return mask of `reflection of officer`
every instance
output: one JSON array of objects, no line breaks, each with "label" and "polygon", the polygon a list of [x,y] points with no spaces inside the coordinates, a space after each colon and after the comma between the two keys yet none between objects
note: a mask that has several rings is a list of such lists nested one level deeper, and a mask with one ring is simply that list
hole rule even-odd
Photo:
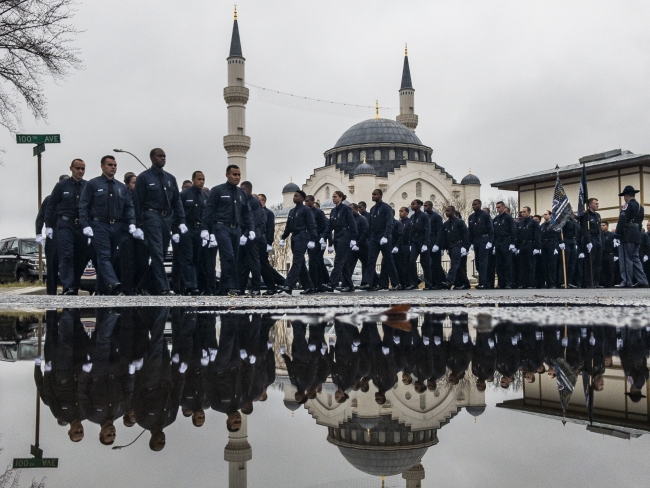
[{"label": "reflection of officer", "polygon": [[[59,262],[58,251],[56,243],[56,235],[49,237],[45,235],[45,245],[44,250],[45,254],[46,274],[46,289],[48,295],[57,295],[57,287],[59,280]],[[41,234],[45,221],[45,216],[47,211],[47,207],[50,201],[49,195],[44,198],[42,203],[35,222],[36,228],[36,241],[39,245],[43,245],[44,236]],[[61,181],[70,177],[67,175],[63,175],[58,179]]]},{"label": "reflection of officer", "polygon": [[442,241],[440,247],[447,250],[450,258],[450,265],[446,281],[442,283],[443,288],[450,289],[456,281],[457,275],[461,262],[461,257],[467,256],[467,251],[469,247],[469,236],[467,227],[462,219],[456,217],[456,209],[452,206],[448,206],[445,211],[447,219],[443,225]]},{"label": "reflection of officer", "polygon": [[142,231],[138,232],[135,226],[135,217],[131,197],[124,184],[114,178],[117,168],[117,164],[113,156],[104,156],[101,161],[102,175],[90,180],[82,193],[79,205],[79,212],[80,222],[85,236],[93,237],[92,243],[96,256],[96,266],[98,282],[98,289],[110,295],[116,295],[121,293],[121,286],[114,268],[118,264],[117,257],[124,241],[131,238],[126,230],[135,237],[142,236]]},{"label": "reflection of officer", "polygon": [[341,323],[337,321],[335,324],[336,340],[335,346],[330,348],[329,355],[332,366],[332,381],[339,388],[334,397],[338,403],[343,403],[347,398],[347,393],[352,387],[357,378],[359,366],[359,356],[358,352],[359,338],[359,333],[356,326]]},{"label": "reflection of officer", "polygon": [[492,223],[489,214],[481,209],[481,200],[475,199],[472,203],[472,209],[475,211],[468,217],[468,230],[471,243],[474,249],[476,266],[479,275],[477,289],[484,289],[488,288],[488,256],[491,255],[494,239],[494,235]]},{"label": "reflection of officer", "polygon": [[182,191],[180,197],[184,210],[188,232],[180,236],[180,259],[181,273],[185,286],[187,295],[197,295],[206,288],[206,279],[204,271],[205,254],[204,249],[209,240],[209,233],[206,225],[203,221],[203,214],[208,198],[203,189],[205,177],[201,171],[195,171],[192,175],[192,186]]},{"label": "reflection of officer", "polygon": [[79,219],[78,205],[83,190],[87,182],[83,177],[85,173],[85,163],[79,159],[72,160],[70,168],[73,177],[62,180],[52,190],[46,211],[45,219],[46,233],[47,237],[52,238],[54,234],[53,228],[56,224],[57,244],[59,256],[59,276],[61,280],[64,295],[77,295],[80,285],[80,280],[88,260],[88,238],[83,234]]},{"label": "reflection of officer", "polygon": [[615,245],[620,244],[619,251],[619,263],[622,282],[616,287],[648,287],[648,281],[644,274],[639,255],[639,249],[641,241],[641,225],[644,218],[644,208],[636,201],[635,196],[639,191],[628,185],[619,196],[623,196],[626,203],[623,205],[616,228],[616,233],[619,240],[615,242]]},{"label": "reflection of officer", "polygon": [[349,206],[344,203],[346,196],[342,192],[337,190],[333,193],[332,197],[335,207],[331,210],[327,234],[331,234],[330,243],[330,247],[334,247],[336,254],[333,268],[330,274],[329,281],[325,287],[327,291],[332,292],[339,282],[351,248],[357,248],[356,236],[357,232],[356,223],[352,211]]},{"label": "reflection of officer", "polygon": [[497,354],[494,330],[488,332],[478,332],[476,336],[476,342],[473,349],[472,366],[472,372],[477,379],[476,384],[478,390],[483,392],[486,388],[486,382],[492,382],[494,378],[494,373],[496,369],[496,362]]},{"label": "reflection of officer", "polygon": [[178,187],[175,177],[163,170],[166,163],[166,155],[162,149],[156,148],[150,152],[152,167],[139,175],[136,180],[134,195],[134,202],[136,221],[141,224],[148,248],[150,263],[140,283],[139,288],[142,293],[157,292],[163,295],[173,295],[169,288],[169,282],[165,271],[164,260],[169,245],[172,228],[172,213],[179,224],[180,233],[186,233],[185,218]]}]

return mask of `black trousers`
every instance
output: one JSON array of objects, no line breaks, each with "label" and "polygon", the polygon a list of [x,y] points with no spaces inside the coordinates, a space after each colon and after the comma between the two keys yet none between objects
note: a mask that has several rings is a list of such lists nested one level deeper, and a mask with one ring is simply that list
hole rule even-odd
[{"label": "black trousers", "polygon": [[231,290],[240,290],[238,265],[241,231],[239,226],[232,227],[226,224],[215,223],[214,234],[218,244],[221,269],[221,274],[219,286],[219,293],[224,294]]},{"label": "black trousers", "polygon": [[109,285],[116,284],[119,280],[115,269],[119,264],[119,253],[123,244],[126,239],[132,239],[123,223],[110,224],[96,221],[92,221],[90,224],[94,234],[91,243],[94,249],[96,258],[95,264],[97,275],[97,290],[101,293],[106,293]]},{"label": "black trousers", "polygon": [[240,290],[243,293],[246,289],[249,276],[251,277],[251,291],[259,291],[261,286],[261,268],[259,250],[257,242],[247,239],[245,246],[240,246],[239,263],[240,274],[239,278]]},{"label": "black trousers", "polygon": [[148,252],[146,244],[143,240],[131,238],[123,241],[120,247],[119,257],[120,261],[118,276],[119,280],[122,285],[122,290],[125,295],[131,295],[135,294],[135,287],[141,280],[145,272],[148,265]]},{"label": "black trousers", "polygon": [[311,288],[313,285],[310,278],[305,261],[305,254],[307,250],[307,245],[310,239],[307,232],[301,232],[291,236],[292,262],[291,267],[285,280],[284,285],[292,289],[293,289],[299,278],[304,289]]},{"label": "black trousers", "polygon": [[[421,251],[422,244],[413,241],[410,243],[409,266],[409,271],[408,275],[412,278],[409,281],[409,286],[419,286],[419,278],[417,272],[417,260],[419,256],[421,266],[423,271],[423,276],[426,287],[433,287],[433,282],[431,274],[430,253],[429,248],[425,251]],[[415,275],[415,281],[412,280]]]},{"label": "black trousers", "polygon": [[[334,240],[335,256],[334,265],[329,278],[329,284],[336,287],[341,279],[344,268],[351,250],[350,245],[351,240],[349,232],[339,234],[335,234]],[[310,267],[311,265],[311,259],[310,261]]]},{"label": "black trousers", "polygon": [[[323,263],[324,250],[321,250],[321,243],[316,241],[314,249],[308,249],[307,251],[309,263],[309,272],[310,278],[314,287],[318,288],[327,282],[323,271],[324,269],[324,261]],[[338,251],[337,256],[338,258]]]},{"label": "black trousers", "polygon": [[453,284],[456,287],[463,286],[469,289],[470,287],[470,283],[467,276],[467,266],[468,256],[461,256],[459,265],[458,270],[455,281]]},{"label": "black trousers", "polygon": [[274,290],[278,285],[282,285],[284,282],[284,278],[279,275],[275,269],[271,265],[268,258],[268,253],[266,249],[267,245],[266,242],[258,241],[256,240],[260,262],[262,278],[268,290]]},{"label": "black trousers", "polygon": [[535,247],[534,242],[527,242],[521,244],[519,248],[519,254],[517,255],[519,278],[519,286],[526,288],[535,286],[535,273],[536,269],[535,264],[535,258],[533,254]]},{"label": "black trousers", "polygon": [[164,265],[164,261],[169,247],[171,228],[171,215],[163,216],[156,212],[148,211],[144,211],[142,228],[145,238],[150,262],[139,284],[140,288],[159,293],[165,291],[169,291],[169,281],[167,277]]},{"label": "black trousers", "polygon": [[45,255],[45,261],[47,269],[46,272],[46,287],[47,295],[57,295],[57,287],[59,279],[59,260],[56,237],[52,238],[46,238],[44,247]]},{"label": "black trousers", "polygon": [[[195,289],[199,288],[199,281],[205,281],[204,270],[205,254],[203,244],[201,236],[201,230],[197,228],[188,229],[185,234],[180,235],[180,241],[178,247],[178,256],[182,280],[186,289]],[[201,280],[198,279],[201,275]]]},{"label": "black trousers", "polygon": [[615,272],[616,264],[614,260],[614,253],[603,253],[601,263],[602,263],[601,267],[600,284],[605,287],[609,288],[613,287],[616,282],[615,279]]},{"label": "black trousers", "polygon": [[487,236],[485,237],[479,237],[475,239],[473,243],[476,267],[478,274],[478,285],[488,286],[488,263],[492,250],[485,247],[489,241]]},{"label": "black trousers", "polygon": [[493,244],[493,248],[489,250],[488,256],[487,283],[488,288],[494,288],[495,283],[496,267],[496,250],[494,242]]},{"label": "black trousers", "polygon": [[376,274],[375,269],[378,257],[381,251],[382,257],[382,266],[386,266],[387,271],[391,282],[396,286],[399,282],[399,277],[396,270],[391,251],[392,251],[391,239],[390,238],[386,244],[380,245],[380,239],[370,238],[368,245],[368,263],[364,272],[362,282],[369,285],[374,286]]},{"label": "black trousers", "polygon": [[495,259],[496,270],[498,279],[498,284],[501,289],[507,286],[511,287],[514,285],[513,278],[513,254],[509,249],[511,242],[507,238],[506,240],[498,241],[494,244],[496,250]]},{"label": "black trousers", "polygon": [[[578,253],[575,240],[567,240],[565,243],[565,253],[566,269],[567,283],[570,284],[576,285],[575,274]],[[558,276],[561,276],[561,283],[564,284],[563,267],[563,263],[561,259],[557,261],[559,270]]]},{"label": "black trousers", "polygon": [[452,245],[448,250],[448,252],[450,259],[450,265],[449,270],[447,274],[447,282],[453,285],[455,284],[457,276],[461,262],[461,253],[462,243],[457,243]]},{"label": "black trousers", "polygon": [[57,223],[56,236],[59,259],[59,276],[64,290],[69,289],[79,289],[82,275],[85,268],[88,262],[89,254],[88,237],[83,234],[81,226],[60,218]]},{"label": "black trousers", "polygon": [[205,249],[205,286],[202,290],[204,294],[213,295],[217,293],[216,265],[217,257],[218,247],[211,247],[206,246]]},{"label": "black trousers", "polygon": [[555,253],[556,248],[554,243],[549,244],[551,245],[542,244],[542,256],[541,254],[542,262],[542,282],[543,286],[555,288],[557,284],[557,259],[560,253],[556,254]]},{"label": "black trousers", "polygon": [[[601,271],[603,258],[603,253],[602,242],[599,238],[592,241],[593,246],[588,256],[591,262],[591,268],[586,271],[585,278],[586,276],[585,285],[588,286],[599,286],[600,284]],[[588,267],[589,263],[587,263]]]}]

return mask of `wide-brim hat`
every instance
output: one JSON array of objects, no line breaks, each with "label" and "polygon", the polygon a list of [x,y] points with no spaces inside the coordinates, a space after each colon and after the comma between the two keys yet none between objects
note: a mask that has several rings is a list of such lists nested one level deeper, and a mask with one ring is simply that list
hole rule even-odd
[{"label": "wide-brim hat", "polygon": [[640,190],[635,190],[633,186],[629,185],[628,184],[618,196],[621,197],[627,194],[631,194],[633,195],[640,192]]}]

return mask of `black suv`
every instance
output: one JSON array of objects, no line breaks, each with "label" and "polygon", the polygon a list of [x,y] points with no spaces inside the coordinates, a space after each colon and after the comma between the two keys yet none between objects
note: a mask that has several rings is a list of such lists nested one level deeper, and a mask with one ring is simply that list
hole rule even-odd
[{"label": "black suv", "polygon": [[[34,238],[19,238],[14,237],[6,239],[0,240],[0,282],[9,282],[16,281],[21,282],[37,280],[39,272],[38,257],[38,245]],[[44,262],[43,271],[45,277],[46,270]]]}]

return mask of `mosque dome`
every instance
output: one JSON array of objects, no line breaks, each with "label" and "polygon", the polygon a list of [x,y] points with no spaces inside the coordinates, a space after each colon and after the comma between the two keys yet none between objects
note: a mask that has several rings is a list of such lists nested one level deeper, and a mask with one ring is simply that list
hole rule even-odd
[{"label": "mosque dome", "polygon": [[461,185],[479,185],[481,184],[479,179],[476,175],[472,174],[471,170],[470,168],[469,174],[464,177],[461,181]]},{"label": "mosque dome", "polygon": [[301,405],[301,404],[295,401],[291,400],[285,400],[283,401],[286,408],[292,411],[295,411],[299,409]]},{"label": "mosque dome", "polygon": [[378,425],[379,421],[379,417],[357,417],[357,421],[362,428],[367,430],[372,429]]},{"label": "mosque dome", "polygon": [[334,148],[363,144],[387,143],[422,145],[422,143],[415,133],[404,125],[394,120],[379,118],[375,118],[366,120],[356,124],[345,131],[335,144]]},{"label": "mosque dome", "polygon": [[466,409],[467,413],[474,417],[478,417],[479,416],[485,412],[485,406],[467,406]]},{"label": "mosque dome", "polygon": [[294,193],[301,190],[300,189],[295,183],[291,182],[287,184],[286,184],[282,190],[282,193]]},{"label": "mosque dome", "polygon": [[354,467],[363,472],[373,476],[392,476],[400,474],[406,471],[419,462],[427,451],[427,447],[399,450],[374,450],[359,449],[343,446],[338,446],[339,450],[346,460]]},{"label": "mosque dome", "polygon": [[376,171],[372,165],[365,163],[367,162],[363,162],[357,166],[354,171],[354,175],[376,175]]}]

